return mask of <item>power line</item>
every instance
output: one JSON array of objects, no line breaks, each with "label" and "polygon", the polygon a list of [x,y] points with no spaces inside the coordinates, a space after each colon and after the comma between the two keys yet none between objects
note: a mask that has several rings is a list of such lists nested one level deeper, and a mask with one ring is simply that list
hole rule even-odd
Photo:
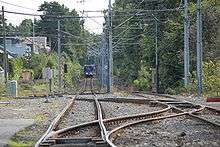
[{"label": "power line", "polygon": [[[159,12],[168,11],[179,11],[181,4],[182,0],[180,0],[180,4],[179,7],[171,9],[167,9],[159,10],[160,9],[156,10],[144,10],[148,12],[153,11]],[[130,17],[118,25],[113,29],[115,29],[119,27],[130,20],[134,17],[141,13],[142,12],[137,12]],[[138,6],[139,6],[145,1],[143,0],[142,0],[139,4]]]},{"label": "power line", "polygon": [[[137,14],[139,13],[135,13],[135,14],[124,21],[118,25],[113,29],[115,29],[119,27],[125,23],[130,20]],[[139,4],[138,6],[139,6],[145,1],[143,0],[142,0]]]},{"label": "power line", "polygon": [[26,7],[19,5],[7,2],[0,0],[0,2],[13,6],[25,9],[32,10],[36,11],[37,10],[27,7]]},{"label": "power line", "polygon": [[178,7],[176,8],[171,8],[157,9],[148,10],[140,9],[133,9],[133,11],[129,11],[125,10],[126,11],[120,10],[115,10],[112,12],[126,13],[127,12],[132,13],[134,11],[138,11],[134,13],[152,12],[168,12],[166,11],[170,12],[183,10],[182,7]]},{"label": "power line", "polygon": [[[75,19],[84,18],[100,18],[105,16],[78,16],[64,15],[59,15],[61,16],[57,15],[49,15],[45,14],[47,15],[42,14],[28,13],[19,12],[11,11],[5,11],[3,12],[8,13],[20,15],[35,16],[41,16],[48,17],[61,18],[59,19],[66,18],[71,18]],[[2,12],[1,9],[0,12]]]}]

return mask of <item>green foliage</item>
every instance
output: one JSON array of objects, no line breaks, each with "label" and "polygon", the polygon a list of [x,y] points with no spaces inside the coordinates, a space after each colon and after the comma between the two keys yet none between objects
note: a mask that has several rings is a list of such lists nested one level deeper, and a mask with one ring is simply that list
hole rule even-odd
[{"label": "green foliage", "polygon": [[55,68],[56,66],[56,54],[49,54],[45,53],[42,53],[38,54],[32,54],[27,57],[25,57],[23,58],[24,66],[25,69],[29,69],[33,70],[35,80],[36,79],[38,79],[42,77],[42,73],[43,69],[47,66],[51,68]]},{"label": "green foliage", "polygon": [[[113,42],[120,42],[116,45],[116,49],[121,51],[114,54],[114,65],[115,75],[120,78],[129,81],[134,81],[134,84],[141,89],[148,89],[145,87],[150,87],[150,82],[140,75],[143,71],[143,67],[147,69],[147,67],[151,68],[155,68],[155,39],[156,35],[155,28],[155,21],[145,21],[145,19],[153,19],[151,11],[150,13],[145,12],[144,16],[138,16],[130,17],[121,12],[122,11],[135,12],[134,8],[139,9],[151,10],[156,9],[177,8],[180,4],[178,0],[166,0],[161,3],[157,1],[147,2],[149,1],[142,1],[144,2],[129,0],[116,0],[112,10],[115,10],[115,14],[113,17],[113,26],[121,25],[117,27],[113,31]],[[189,80],[193,81],[190,86],[184,89],[183,79],[184,77],[183,73],[184,57],[183,22],[184,11],[171,11],[173,12],[164,11],[164,13],[154,13],[154,16],[158,18],[158,31],[157,35],[158,43],[159,67],[159,81],[160,92],[172,93],[191,92],[193,93],[196,89],[195,76]],[[203,44],[204,52],[204,61],[209,61],[211,58],[214,62],[220,59],[220,40],[219,42],[220,34],[220,0],[202,0],[203,25],[203,32],[204,40]],[[190,1],[189,7],[190,27],[190,66],[190,73],[194,73],[196,69],[195,63],[196,59],[196,52],[195,48],[196,44],[196,1]],[[218,85],[220,85],[217,79],[216,80],[217,75],[212,73],[207,77],[206,75],[205,79],[206,91],[212,89],[212,91],[218,91]],[[164,23],[160,23],[164,20],[168,20]],[[143,72],[149,73],[149,69]],[[123,32],[120,36],[116,36],[122,32]],[[137,5],[138,2],[141,5]],[[215,81],[217,82],[210,82]]]},{"label": "green foliage", "polygon": [[2,84],[1,82],[0,87],[0,96],[4,95],[5,93],[6,95],[6,88],[5,84]]},{"label": "green foliage", "polygon": [[172,95],[176,94],[176,91],[175,90],[171,88],[167,88],[164,93]]},{"label": "green foliage", "polygon": [[42,77],[42,70],[46,67],[47,61],[47,55],[45,54],[32,54],[29,60],[30,60],[29,62],[25,61],[27,62],[23,62],[25,63],[24,66],[26,69],[32,69],[34,72],[34,78],[37,79]]},{"label": "green foliage", "polygon": [[[79,60],[80,61],[85,58],[86,52],[86,45],[80,45],[76,46],[76,44],[84,44],[88,41],[84,38],[88,38],[90,34],[85,30],[83,30],[81,21],[78,17],[78,19],[63,19],[61,22],[61,30],[73,35],[69,35],[65,34],[66,38],[61,38],[61,42],[66,45],[61,47],[61,52],[65,52],[71,59],[75,58]],[[37,32],[47,35],[50,40],[51,40],[51,44],[53,51],[57,51],[56,38],[53,38],[54,34],[57,34],[57,20],[52,17],[48,16],[51,15],[59,16],[66,15],[76,17],[80,16],[79,15],[76,11],[75,9],[71,10],[64,5],[59,4],[59,3],[54,1],[52,2],[45,2],[39,6],[39,11],[42,11],[44,15],[41,18],[41,20],[37,21],[36,24],[38,27]],[[50,19],[50,21],[47,20]]]},{"label": "green foliage", "polygon": [[203,82],[205,92],[207,93],[205,94],[219,95],[220,91],[220,65],[219,63],[215,63],[211,61],[207,62],[206,61],[203,65],[204,73],[204,84]]},{"label": "green foliage", "polygon": [[133,82],[134,86],[138,88],[138,90],[147,91],[149,91],[151,87],[151,77],[152,79],[151,75],[149,68],[142,67],[138,74],[138,78]]},{"label": "green foliage", "polygon": [[11,147],[29,147],[34,146],[34,142],[33,141],[27,142],[19,142],[12,140],[11,139],[8,143],[8,146]]},{"label": "green foliage", "polygon": [[67,87],[72,87],[76,86],[77,82],[76,84],[75,78],[76,79],[80,80],[79,79],[82,74],[82,68],[81,66],[77,61],[73,62],[70,60],[69,59],[66,63],[68,67],[68,74],[67,72],[64,76],[64,81]]},{"label": "green foliage", "polygon": [[21,35],[24,36],[30,36],[32,33],[33,24],[31,19],[24,19],[18,27],[19,32],[21,32]]},{"label": "green foliage", "polygon": [[57,60],[56,62],[57,54],[55,53],[53,53],[48,56],[47,57],[48,61],[47,59],[47,63],[46,66],[52,68],[50,69],[55,69],[56,68],[56,64]]},{"label": "green foliage", "polygon": [[22,58],[15,58],[9,61],[10,67],[9,78],[12,80],[19,80],[20,77],[22,72],[23,66],[23,62]]}]

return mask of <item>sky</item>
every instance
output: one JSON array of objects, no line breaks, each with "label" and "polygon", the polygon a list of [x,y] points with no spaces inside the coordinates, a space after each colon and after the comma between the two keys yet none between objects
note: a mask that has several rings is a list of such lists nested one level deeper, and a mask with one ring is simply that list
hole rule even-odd
[{"label": "sky", "polygon": [[[82,11],[83,10],[87,11],[92,10],[103,10],[108,8],[108,0],[83,0],[86,2],[82,3],[82,0],[0,0],[0,5],[5,7],[4,9],[7,11],[14,11],[18,12],[31,13],[40,14],[37,10],[40,5],[45,1],[49,2],[52,1],[56,1],[66,6],[70,9],[76,9],[76,10],[80,15]],[[89,30],[91,32],[98,33],[98,34],[102,32],[102,23],[104,22],[104,18],[87,18],[85,21],[85,28]],[[5,17],[6,17],[8,23],[12,23],[14,25],[19,25],[23,19],[27,18],[30,19],[34,19],[34,17],[32,16],[27,16],[5,13]],[[100,16],[104,15],[100,12],[93,12],[91,13],[86,13],[83,15],[94,16]],[[10,3],[12,4],[21,6],[26,8],[23,8],[11,5],[5,3]],[[112,0],[113,4],[114,0]],[[27,8],[31,8],[29,9],[25,9]]]}]

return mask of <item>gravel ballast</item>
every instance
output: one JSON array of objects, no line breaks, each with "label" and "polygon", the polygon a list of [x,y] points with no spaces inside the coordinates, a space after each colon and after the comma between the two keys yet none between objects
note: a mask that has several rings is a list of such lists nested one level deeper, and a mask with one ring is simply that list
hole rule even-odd
[{"label": "gravel ballast", "polygon": [[45,98],[41,98],[33,99],[35,98],[29,99],[18,99],[20,98],[14,99],[12,99],[6,100],[11,103],[0,107],[0,118],[3,119],[33,119],[35,120],[35,124],[26,128],[25,129],[18,132],[13,136],[12,140],[18,142],[35,142],[45,133],[48,128],[50,124],[54,119],[64,108],[71,100],[70,98],[60,97],[58,98],[51,98],[50,97],[49,102],[45,102]]},{"label": "gravel ballast", "polygon": [[131,103],[111,102],[102,102],[104,101],[100,102],[100,103],[104,112],[105,119],[106,118],[110,118],[124,116],[137,114],[142,113],[146,113],[155,111],[163,109],[162,107],[152,106],[148,103],[142,104],[135,103]]},{"label": "gravel ballast", "polygon": [[71,110],[68,114],[61,122],[61,123],[58,128],[61,129],[68,127],[70,127],[79,124],[96,120],[95,105],[94,101],[88,101],[76,100]]},{"label": "gravel ballast", "polygon": [[160,147],[162,146],[171,147],[176,146],[199,147],[197,146],[206,147],[215,147],[220,146],[220,129],[211,125],[188,116],[177,116],[179,117],[165,119],[165,120],[144,123],[132,126],[122,130],[117,136],[114,141],[114,145],[122,147],[133,146],[141,147],[152,146],[156,146]]}]

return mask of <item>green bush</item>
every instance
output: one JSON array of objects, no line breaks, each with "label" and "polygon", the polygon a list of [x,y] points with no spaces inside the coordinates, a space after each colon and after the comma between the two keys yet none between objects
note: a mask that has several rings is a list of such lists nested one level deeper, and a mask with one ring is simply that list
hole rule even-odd
[{"label": "green bush", "polygon": [[167,88],[165,91],[165,94],[169,94],[172,95],[176,94],[176,91],[175,90],[171,88]]},{"label": "green bush", "polygon": [[133,85],[139,90],[146,91],[150,90],[151,86],[151,76],[149,68],[143,67],[142,67],[140,71],[138,73],[138,77],[137,79],[133,81]]},{"label": "green bush", "polygon": [[14,80],[19,80],[20,77],[22,72],[23,66],[23,60],[20,58],[15,58],[9,61],[9,63],[10,67],[9,65],[10,69],[9,76],[9,79]]},{"label": "green bush", "polygon": [[209,62],[204,62],[203,67],[203,78],[204,80],[203,79],[204,94],[207,95],[218,96],[220,92],[220,63],[211,61],[207,61]]},{"label": "green bush", "polygon": [[49,54],[51,55],[44,53],[40,53],[42,54],[32,54],[28,56],[23,58],[24,66],[25,69],[29,69],[33,70],[34,75],[34,79],[37,79],[42,78],[42,73],[43,69],[47,66],[51,68],[54,68],[56,65],[56,55],[54,54]]},{"label": "green bush", "polygon": [[0,96],[6,94],[6,88],[5,84],[0,84]]},{"label": "green bush", "polygon": [[81,65],[77,62],[76,61],[74,62],[70,60],[69,59],[66,63],[68,67],[68,71],[69,72],[65,73],[64,78],[64,82],[67,87],[75,87],[77,83],[76,83],[75,79],[79,79],[81,77],[82,73],[82,69]]},{"label": "green bush", "polygon": [[47,63],[46,66],[51,68],[52,69],[56,68],[56,61],[57,63],[56,59],[56,55],[54,52],[52,55],[51,53],[48,57]]}]

